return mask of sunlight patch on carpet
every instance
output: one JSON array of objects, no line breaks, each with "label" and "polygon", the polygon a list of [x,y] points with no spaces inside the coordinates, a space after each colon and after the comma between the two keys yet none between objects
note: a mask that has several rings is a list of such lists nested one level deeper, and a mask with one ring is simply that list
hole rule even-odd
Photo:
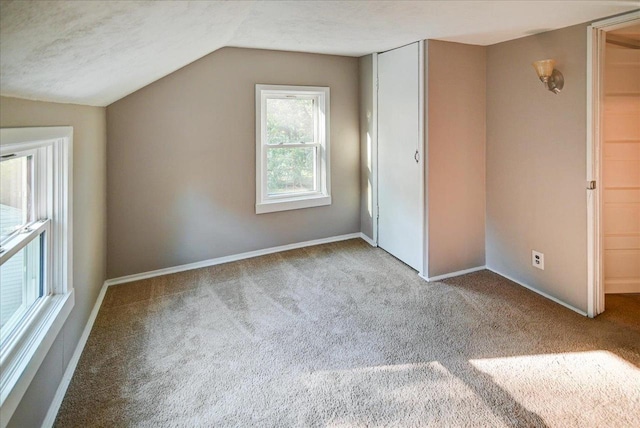
[{"label": "sunlight patch on carpet", "polygon": [[517,402],[526,403],[527,407],[540,415],[543,419],[571,425],[580,423],[586,426],[596,425],[601,419],[601,413],[606,408],[608,412],[615,412],[620,419],[632,426],[640,425],[640,370],[622,358],[608,351],[593,351],[478,359],[468,360],[472,365],[492,378],[493,382],[509,393]]},{"label": "sunlight patch on carpet", "polygon": [[[425,362],[348,368],[333,370],[323,370],[306,374],[304,382],[309,391],[315,392],[328,389],[332,390],[332,394],[344,406],[358,407],[359,400],[377,403],[389,413],[395,415],[394,419],[400,424],[420,426],[440,423],[470,409],[484,416],[483,424],[496,427],[508,426],[500,416],[492,414],[490,406],[468,385],[438,361]],[[344,416],[334,418],[327,426],[333,427],[354,426],[366,426],[367,417],[357,417],[357,412],[346,412]]]}]

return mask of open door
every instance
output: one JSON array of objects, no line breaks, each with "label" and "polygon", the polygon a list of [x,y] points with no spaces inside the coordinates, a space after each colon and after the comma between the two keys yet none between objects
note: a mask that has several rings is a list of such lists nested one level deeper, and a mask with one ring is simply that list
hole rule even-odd
[{"label": "open door", "polygon": [[[588,112],[587,147],[588,291],[588,316],[595,317],[605,310],[605,292],[635,292],[636,286],[640,286],[640,184],[640,128],[637,118],[640,111],[640,81],[636,81],[640,68],[633,60],[637,55],[633,52],[617,52],[607,66],[607,39],[610,32],[617,46],[624,45],[637,46],[633,28],[637,27],[640,32],[640,12],[634,12],[595,23],[588,28],[587,108]],[[624,29],[633,30],[628,33]]]}]

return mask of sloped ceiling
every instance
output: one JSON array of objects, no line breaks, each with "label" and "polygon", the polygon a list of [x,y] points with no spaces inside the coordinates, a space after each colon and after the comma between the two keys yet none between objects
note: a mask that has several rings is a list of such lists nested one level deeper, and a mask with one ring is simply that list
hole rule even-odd
[{"label": "sloped ceiling", "polygon": [[232,46],[358,56],[386,50],[422,39],[438,39],[473,44],[486,45],[613,15],[637,8],[638,1],[301,1],[14,1],[0,0],[0,91],[2,95],[50,101],[105,106],[170,73],[224,46]]}]

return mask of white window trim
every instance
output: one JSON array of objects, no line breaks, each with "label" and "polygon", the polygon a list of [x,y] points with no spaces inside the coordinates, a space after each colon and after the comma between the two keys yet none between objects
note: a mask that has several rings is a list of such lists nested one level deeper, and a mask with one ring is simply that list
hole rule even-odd
[{"label": "white window trim", "polygon": [[47,215],[52,221],[42,223],[37,229],[48,228],[51,233],[49,257],[51,281],[50,294],[40,299],[36,305],[27,313],[23,327],[14,334],[0,352],[0,427],[4,428],[10,419],[74,306],[74,294],[72,276],[72,162],[73,127],[40,127],[38,128],[10,128],[0,129],[0,155],[34,149],[47,148],[47,156],[51,156],[52,171],[46,171],[50,177],[49,198],[47,205],[51,210]]},{"label": "white window trim", "polygon": [[[271,85],[257,84],[255,88],[256,111],[256,214],[323,206],[331,204],[330,179],[330,89],[325,87]],[[318,158],[317,173],[318,181],[317,185],[318,191],[303,194],[268,196],[266,188],[267,182],[267,171],[266,167],[267,153],[262,142],[266,140],[266,128],[262,112],[265,106],[266,98],[270,96],[286,96],[288,95],[309,96],[318,97],[319,101],[318,106],[319,112],[324,114],[324,126],[318,125]],[[311,143],[303,146],[312,147]]]}]

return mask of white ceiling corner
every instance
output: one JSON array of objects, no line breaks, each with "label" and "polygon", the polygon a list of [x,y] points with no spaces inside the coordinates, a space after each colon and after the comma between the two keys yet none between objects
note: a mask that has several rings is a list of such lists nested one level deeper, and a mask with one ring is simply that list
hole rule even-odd
[{"label": "white ceiling corner", "polygon": [[386,50],[422,39],[436,39],[483,45],[488,45],[548,30],[560,28],[628,11],[638,7],[637,1],[361,1],[41,1],[0,0],[0,91],[2,95],[50,101],[105,106],[224,46],[284,50],[355,56]]}]

